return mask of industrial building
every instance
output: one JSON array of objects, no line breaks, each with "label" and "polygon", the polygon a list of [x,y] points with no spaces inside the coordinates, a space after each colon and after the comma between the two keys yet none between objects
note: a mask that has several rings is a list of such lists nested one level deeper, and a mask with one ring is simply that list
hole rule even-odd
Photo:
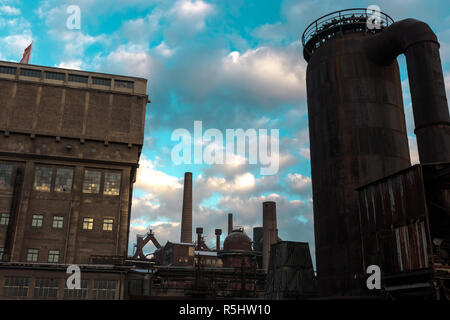
[{"label": "industrial building", "polygon": [[[387,14],[381,13],[375,26],[368,26],[370,17],[366,9],[350,9],[331,13],[318,19],[309,25],[302,36],[304,58],[308,63],[306,78],[310,140],[317,270],[320,297],[383,295],[390,298],[408,297],[412,296],[433,299],[449,299],[450,273],[448,254],[450,243],[449,213],[450,207],[449,176],[450,156],[450,120],[437,37],[426,23],[412,19],[395,22]],[[396,57],[400,54],[405,54],[411,94],[420,165],[411,167],[399,69]],[[366,285],[368,265],[377,265],[381,268],[382,290],[370,291]]]},{"label": "industrial building", "polygon": [[[143,144],[146,106],[148,101],[146,79],[6,62],[0,62],[0,151],[0,299],[149,299],[182,298],[263,298],[270,245],[278,241],[275,202],[263,203],[263,232],[258,237],[258,253],[254,250],[252,242],[242,228],[233,227],[232,214],[229,215],[229,230],[222,249],[220,245],[221,230],[216,228],[217,246],[209,249],[203,238],[203,228],[197,227],[197,241],[192,240],[192,173],[186,173],[181,220],[181,242],[168,242],[162,247],[151,230],[145,235],[137,237],[136,250],[132,258],[127,255],[133,187]],[[78,265],[82,274],[80,289],[67,288],[68,268],[72,265]],[[149,257],[144,254],[143,248],[151,240],[158,249]]]},{"label": "industrial building", "polygon": [[83,287],[90,288],[88,299],[104,297],[101,292],[109,292],[108,297],[123,298],[123,272],[107,265],[97,266],[96,256],[127,257],[132,192],[144,137],[144,124],[147,99],[147,80],[143,79],[7,62],[0,62],[0,177],[0,298],[60,298],[65,297],[64,282],[67,265],[76,264],[82,266],[83,274],[89,275],[83,281]]},{"label": "industrial building", "polygon": [[[302,243],[281,241],[278,236],[276,213],[276,202],[268,201],[262,204],[263,227],[254,227],[253,242],[242,227],[234,226],[232,213],[227,214],[228,226],[228,233],[221,248],[221,229],[215,229],[216,243],[215,248],[209,248],[204,241],[202,226],[196,228],[197,238],[194,242],[192,238],[192,191],[192,173],[186,172],[184,179],[184,184],[180,242],[168,242],[162,247],[151,230],[145,235],[137,235],[135,256],[133,256],[135,268],[129,272],[129,296],[134,299],[191,298],[216,299],[224,298],[281,299],[296,299],[317,297],[317,288],[308,244]],[[143,248],[149,241],[153,242],[157,250],[150,256],[143,255]],[[269,273],[272,278],[269,286],[266,280]]]}]

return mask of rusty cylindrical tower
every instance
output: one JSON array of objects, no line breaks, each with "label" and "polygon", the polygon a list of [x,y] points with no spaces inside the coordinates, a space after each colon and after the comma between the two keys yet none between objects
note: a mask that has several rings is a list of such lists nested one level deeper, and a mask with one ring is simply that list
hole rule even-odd
[{"label": "rusty cylindrical tower", "polygon": [[320,290],[322,296],[345,295],[359,295],[363,277],[356,187],[410,166],[410,159],[403,104],[399,68],[396,60],[382,66],[370,60],[365,50],[365,41],[383,31],[385,27],[393,22],[389,16],[382,14],[383,23],[380,29],[371,30],[367,28],[367,13],[365,9],[352,9],[332,13],[317,20],[306,29],[303,35],[304,56],[308,63],[306,75],[312,176],[316,259]]}]

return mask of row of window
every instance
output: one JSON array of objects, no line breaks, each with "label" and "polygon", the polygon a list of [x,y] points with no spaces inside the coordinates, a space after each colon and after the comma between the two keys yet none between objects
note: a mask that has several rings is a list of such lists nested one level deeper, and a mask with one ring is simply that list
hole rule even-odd
[{"label": "row of window", "polygon": [[[73,185],[74,168],[56,168],[44,166],[36,166],[34,183],[33,187],[35,191],[44,192],[50,192],[71,193]],[[86,194],[100,194],[102,182],[103,182],[103,194],[106,195],[117,196],[120,194],[121,174],[120,172],[105,171],[92,169],[85,169],[82,192]],[[0,164],[0,190],[10,190],[12,187],[12,182],[13,166],[9,164]]]},{"label": "row of window", "polygon": [[[88,280],[81,280],[81,284],[80,289],[68,289],[65,279],[59,279],[39,278],[41,279],[35,279],[34,292],[34,298],[57,298],[59,290],[60,282],[61,280],[65,282],[64,293],[64,298],[71,299],[88,299],[89,286],[88,285]],[[4,277],[3,295],[6,297],[28,297],[28,293],[31,279],[22,277]],[[100,300],[111,300],[115,299],[117,286],[117,281],[111,280],[94,280],[94,284],[92,288],[93,299]]]},{"label": "row of window", "polygon": [[[60,254],[60,250],[54,249],[50,249],[52,250],[48,250],[47,262],[51,263],[58,263],[59,261]],[[38,262],[39,256],[39,249],[32,248],[27,250],[27,262]]]},{"label": "row of window", "polygon": [[[26,68],[20,68],[20,75],[30,77],[37,78],[41,78],[42,73],[41,70],[30,69]],[[65,73],[58,72],[44,71],[44,78],[47,79],[64,81],[66,77]],[[68,74],[68,82],[88,83],[89,77],[84,75]],[[92,83],[96,85],[103,85],[101,86],[111,87],[111,82],[112,80],[108,78],[92,77]],[[115,88],[127,88],[134,89],[134,81],[119,80],[115,80]],[[13,75],[17,74],[17,68],[13,67],[4,66],[0,66],[0,73]]]},{"label": "row of window", "polygon": [[[31,226],[35,228],[41,228],[43,225],[44,216],[39,214],[33,214],[32,217]],[[52,227],[55,229],[62,229],[64,225],[64,216],[53,216]],[[94,218],[89,217],[85,217],[83,220],[83,224],[82,226],[83,230],[93,230],[94,222]],[[103,218],[103,231],[112,231],[114,224],[114,219],[110,218]],[[9,213],[0,213],[0,225],[5,226],[9,224]]]},{"label": "row of window", "polygon": [[[58,263],[59,261],[60,254],[60,250],[54,249],[50,249],[52,250],[48,250],[47,262],[51,263]],[[27,262],[37,262],[39,257],[39,249],[37,249],[31,248],[33,249],[28,249],[27,254]],[[5,248],[0,248],[0,261],[3,259],[4,249]]]}]

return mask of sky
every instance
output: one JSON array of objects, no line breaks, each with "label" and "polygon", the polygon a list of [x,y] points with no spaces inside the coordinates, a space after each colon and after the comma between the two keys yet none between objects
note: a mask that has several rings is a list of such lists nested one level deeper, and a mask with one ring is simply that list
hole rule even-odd
[{"label": "sky", "polygon": [[[242,226],[251,238],[253,227],[262,225],[262,202],[276,200],[279,235],[283,240],[308,242],[314,258],[314,237],[305,74],[307,65],[302,56],[301,34],[314,19],[333,11],[348,8],[366,8],[370,5],[377,5],[395,20],[414,18],[427,22],[439,38],[447,92],[450,87],[450,5],[449,1],[391,0],[386,1],[268,0],[108,0],[48,0],[44,1],[0,0],[0,60],[20,61],[24,49],[34,40],[31,64],[142,77],[148,79],[147,92],[151,101],[147,106],[145,140],[133,196],[129,251],[132,255],[136,234],[143,234],[151,227],[160,243],[179,241],[184,171],[193,172],[193,227],[204,227],[206,242],[214,247],[214,228],[223,228],[222,242],[227,229],[227,212],[233,212],[235,225]],[[227,129],[279,129],[279,172],[274,175],[261,175],[261,165],[231,163],[222,165],[194,164],[174,165],[170,154],[178,141],[171,141],[172,132],[180,128],[193,132],[194,121],[202,121],[203,129],[216,128],[223,132]],[[405,58],[399,57],[411,158],[414,164],[418,161]],[[80,7],[80,29],[68,29],[67,21],[71,14],[66,10],[71,4]],[[148,244],[146,252],[151,253],[155,248]]]}]

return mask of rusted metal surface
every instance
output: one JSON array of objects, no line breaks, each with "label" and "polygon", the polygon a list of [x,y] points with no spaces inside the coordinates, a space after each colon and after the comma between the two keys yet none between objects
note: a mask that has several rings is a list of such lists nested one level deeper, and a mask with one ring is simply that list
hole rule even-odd
[{"label": "rusted metal surface", "polygon": [[265,299],[300,299],[309,298],[317,296],[317,286],[314,272],[308,243],[284,241],[281,241],[271,246],[269,269],[266,282],[265,295]]},{"label": "rusted metal surface", "polygon": [[330,39],[315,52],[308,64],[307,79],[308,114],[311,151],[311,169],[314,205],[314,214],[317,270],[322,296],[361,295],[360,288],[366,285],[360,279],[364,274],[362,266],[361,243],[359,228],[357,187],[409,167],[410,159],[404,114],[400,76],[397,62],[382,67],[370,61],[364,52],[363,42],[371,35],[356,33]]},{"label": "rusted metal surface", "polygon": [[364,269],[371,265],[379,265],[384,275],[388,275],[400,272],[429,268],[432,263],[432,249],[429,234],[428,211],[421,166],[417,165],[408,169],[370,184],[359,189],[359,198],[361,233],[363,244],[363,253]]}]

